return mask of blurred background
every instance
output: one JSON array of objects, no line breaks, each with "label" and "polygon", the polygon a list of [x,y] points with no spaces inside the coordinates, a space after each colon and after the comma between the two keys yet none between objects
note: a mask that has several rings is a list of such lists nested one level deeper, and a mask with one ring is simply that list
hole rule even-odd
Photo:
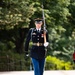
[{"label": "blurred background", "polygon": [[[36,18],[39,17],[41,18],[42,16],[42,8],[41,6],[43,1],[44,8],[45,18],[47,29],[48,31],[50,44],[49,45],[47,55],[46,57],[45,70],[74,70],[75,68],[73,61],[73,53],[75,49],[75,0],[0,0],[0,71],[18,71],[33,70],[33,66],[31,62],[31,58],[29,56],[27,60],[25,60],[24,55],[25,55],[24,50],[24,46],[26,37],[29,29],[35,26],[33,21],[35,17]],[[30,46],[29,50],[30,50],[32,43],[33,42],[30,42]]]}]

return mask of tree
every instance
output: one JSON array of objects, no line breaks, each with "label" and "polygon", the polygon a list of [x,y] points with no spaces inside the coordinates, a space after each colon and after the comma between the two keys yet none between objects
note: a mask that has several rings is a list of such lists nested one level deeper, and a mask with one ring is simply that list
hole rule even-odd
[{"label": "tree", "polygon": [[51,49],[50,54],[54,56],[54,55],[61,59],[69,61],[73,60],[71,59],[72,53],[74,49],[74,42],[75,40],[72,39],[72,34],[75,28],[74,21],[74,8],[73,10],[75,2],[74,0],[69,1],[71,0],[53,0],[55,1],[51,0],[47,0],[45,1],[46,5],[45,3],[45,8],[49,10],[50,13],[47,15],[51,16],[49,17],[50,21],[47,20],[47,24],[51,24],[49,25],[48,26],[50,34],[49,37],[50,35],[51,45]]},{"label": "tree", "polygon": [[[33,6],[33,2],[32,4],[30,0],[1,0],[0,11],[0,27],[1,35],[0,33],[1,37],[0,36],[1,40],[0,38],[1,41],[4,37],[6,39],[3,39],[7,41],[5,42],[12,41],[16,46],[17,53],[18,51],[20,53],[23,49],[23,45],[25,37],[27,30],[29,27],[30,17],[33,15],[34,11]],[[5,35],[2,35],[3,34]]]}]

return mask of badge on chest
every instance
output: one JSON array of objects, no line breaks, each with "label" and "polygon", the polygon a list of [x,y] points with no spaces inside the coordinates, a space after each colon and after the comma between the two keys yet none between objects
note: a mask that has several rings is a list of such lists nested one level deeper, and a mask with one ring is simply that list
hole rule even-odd
[{"label": "badge on chest", "polygon": [[34,33],[33,31],[32,35],[36,35],[35,31]]},{"label": "badge on chest", "polygon": [[42,39],[44,36],[44,34],[41,34]]}]

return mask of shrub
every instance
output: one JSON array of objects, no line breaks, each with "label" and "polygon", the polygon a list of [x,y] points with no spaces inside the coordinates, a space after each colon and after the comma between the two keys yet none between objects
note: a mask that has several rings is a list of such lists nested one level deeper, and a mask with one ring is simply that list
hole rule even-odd
[{"label": "shrub", "polygon": [[72,69],[71,64],[70,62],[66,62],[63,60],[61,60],[55,57],[49,56],[46,57],[46,62],[45,69],[48,70],[71,70]]}]

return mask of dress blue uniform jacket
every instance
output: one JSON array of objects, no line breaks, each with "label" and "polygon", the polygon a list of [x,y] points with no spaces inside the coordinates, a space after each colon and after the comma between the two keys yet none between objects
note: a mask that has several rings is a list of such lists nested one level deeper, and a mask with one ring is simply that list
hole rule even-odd
[{"label": "dress blue uniform jacket", "polygon": [[[36,28],[31,28],[28,33],[27,36],[25,44],[25,52],[27,53],[28,52],[29,44],[29,43],[31,39],[33,43],[39,43],[37,42],[42,43],[44,44],[44,32],[42,28],[39,33]],[[39,59],[45,58],[45,50],[46,52],[44,45],[40,46],[32,45],[32,47],[30,51],[30,55],[32,58]],[[46,32],[46,41],[49,42],[48,39],[48,32]]]}]

